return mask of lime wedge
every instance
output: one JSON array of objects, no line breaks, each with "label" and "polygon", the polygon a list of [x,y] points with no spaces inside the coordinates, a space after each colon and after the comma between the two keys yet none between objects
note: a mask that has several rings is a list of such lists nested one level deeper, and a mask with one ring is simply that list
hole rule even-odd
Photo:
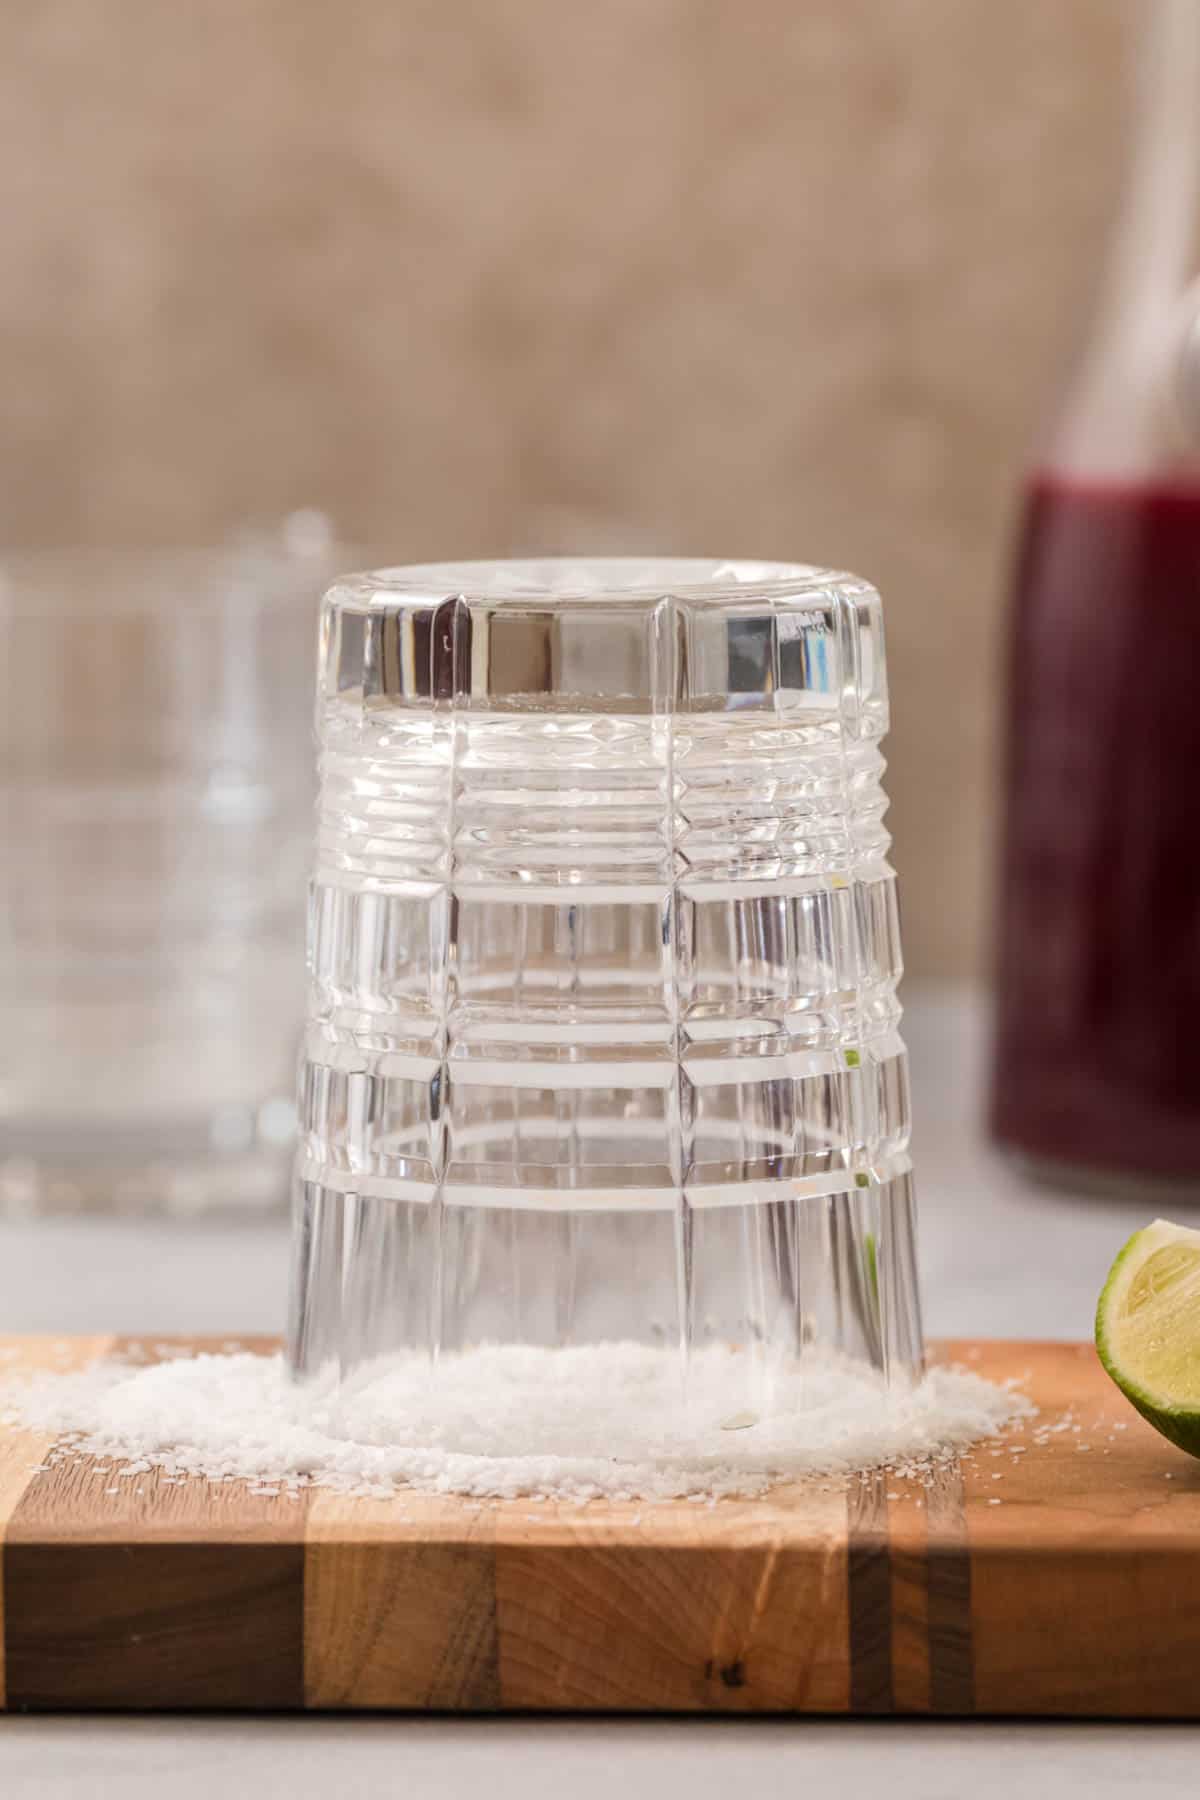
[{"label": "lime wedge", "polygon": [[1200,1232],[1158,1219],[1129,1240],[1116,1258],[1099,1299],[1096,1317],[1096,1345],[1105,1370],[1140,1413],[1165,1436],[1190,1454],[1200,1457]]}]

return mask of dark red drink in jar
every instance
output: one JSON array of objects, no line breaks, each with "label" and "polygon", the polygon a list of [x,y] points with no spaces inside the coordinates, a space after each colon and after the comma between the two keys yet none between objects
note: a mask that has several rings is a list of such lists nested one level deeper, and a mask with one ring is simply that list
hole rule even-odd
[{"label": "dark red drink in jar", "polygon": [[1200,1180],[1200,480],[1166,476],[1128,482],[1049,473],[1031,484],[1018,563],[1009,667],[1010,720],[1007,753],[1007,820],[998,909],[999,958],[993,1120],[996,1137],[1044,1166]]}]

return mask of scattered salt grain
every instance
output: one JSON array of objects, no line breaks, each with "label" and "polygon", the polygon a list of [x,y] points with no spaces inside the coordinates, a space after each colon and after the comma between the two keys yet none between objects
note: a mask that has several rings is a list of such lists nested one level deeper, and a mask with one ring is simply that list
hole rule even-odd
[{"label": "scattered salt grain", "polygon": [[812,1479],[836,1482],[857,1471],[880,1469],[929,1484],[936,1466],[1036,1412],[1026,1396],[965,1369],[933,1368],[920,1384],[891,1387],[865,1363],[815,1351],[777,1379],[772,1410],[752,1427],[731,1433],[720,1428],[745,1403],[745,1357],[718,1345],[696,1353],[694,1404],[681,1406],[675,1359],[646,1346],[611,1344],[585,1349],[489,1347],[443,1358],[434,1373],[422,1358],[393,1358],[340,1395],[332,1383],[293,1384],[280,1357],[241,1352],[175,1357],[156,1363],[109,1360],[84,1369],[0,1376],[0,1421],[29,1427],[57,1438],[55,1453],[104,1458],[122,1480],[156,1469],[165,1480],[247,1481],[255,1492],[298,1498],[307,1486],[382,1497],[407,1489],[477,1498],[697,1500],[759,1494],[778,1482]]}]

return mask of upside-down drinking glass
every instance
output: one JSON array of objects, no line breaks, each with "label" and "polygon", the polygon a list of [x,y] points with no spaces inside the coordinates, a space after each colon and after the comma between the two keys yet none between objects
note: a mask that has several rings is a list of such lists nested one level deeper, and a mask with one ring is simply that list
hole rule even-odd
[{"label": "upside-down drinking glass", "polygon": [[769,1406],[774,1376],[815,1343],[862,1357],[895,1376],[921,1365],[905,1052],[898,1031],[899,934],[881,780],[887,708],[879,596],[860,579],[800,565],[604,559],[405,567],[340,581],[325,598],[318,711],[322,754],[319,843],[310,914],[310,1002],[303,1060],[291,1337],[293,1369],[348,1380],[396,1355],[440,1361],[489,1343],[578,1349],[613,1339],[661,1347],[693,1387],[706,1345],[743,1351],[747,1405]]}]

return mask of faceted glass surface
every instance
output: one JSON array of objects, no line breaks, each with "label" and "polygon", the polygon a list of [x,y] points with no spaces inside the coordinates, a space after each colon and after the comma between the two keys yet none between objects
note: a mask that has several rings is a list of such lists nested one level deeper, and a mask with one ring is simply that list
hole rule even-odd
[{"label": "faceted glass surface", "polygon": [[318,718],[322,754],[319,847],[310,911],[310,1007],[302,1076],[292,1320],[292,1362],[306,1374],[337,1364],[343,1377],[393,1351],[439,1355],[492,1341],[574,1345],[616,1336],[682,1350],[712,1340],[745,1347],[748,1384],[760,1400],[774,1363],[818,1339],[904,1373],[920,1365],[905,1054],[898,1032],[899,932],[881,783],[887,703],[879,598],[862,580],[802,566],[682,561],[571,560],[401,569],[339,582],[325,599]]}]

